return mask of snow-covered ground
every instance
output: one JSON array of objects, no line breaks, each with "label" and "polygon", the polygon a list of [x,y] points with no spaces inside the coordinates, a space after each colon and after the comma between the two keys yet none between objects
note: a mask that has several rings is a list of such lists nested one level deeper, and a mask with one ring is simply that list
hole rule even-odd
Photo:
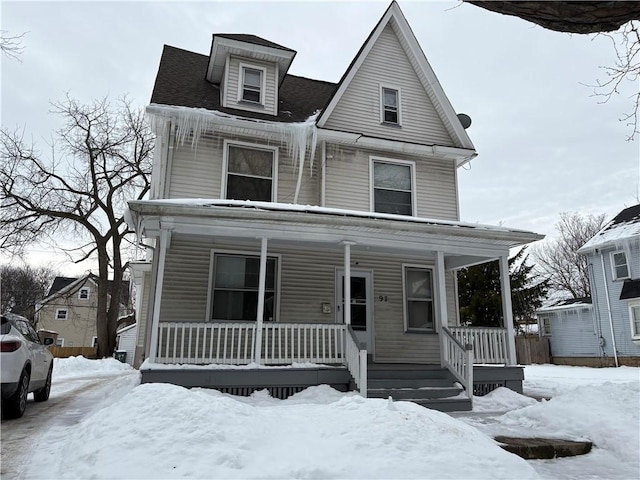
[{"label": "snow-covered ground", "polygon": [[[325,386],[310,388],[286,400],[276,400],[263,391],[248,397],[235,397],[204,389],[188,389],[166,384],[135,385],[123,381],[118,388],[125,389],[103,401],[78,424],[71,426],[57,425],[41,436],[24,478],[106,478],[110,479],[167,478],[504,478],[639,478],[639,446],[640,369],[592,369],[573,367],[527,366],[525,390],[554,397],[541,403],[502,388],[474,402],[476,411],[456,418],[406,402],[362,398],[355,394],[343,394]],[[592,439],[596,445],[591,454],[573,459],[528,462],[502,450],[489,435],[499,434],[559,436]],[[92,361],[80,358],[56,361],[56,371],[64,379],[120,370],[130,376],[126,366],[112,359]]]}]

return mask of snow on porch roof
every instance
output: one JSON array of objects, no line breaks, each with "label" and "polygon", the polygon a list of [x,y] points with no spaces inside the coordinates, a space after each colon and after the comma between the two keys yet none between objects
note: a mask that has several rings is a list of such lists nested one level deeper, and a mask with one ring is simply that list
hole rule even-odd
[{"label": "snow on porch roof", "polygon": [[212,208],[242,208],[266,211],[308,213],[329,216],[354,217],[366,219],[378,219],[391,220],[395,222],[463,228],[490,233],[496,233],[520,235],[526,237],[529,242],[541,239],[545,236],[530,231],[473,223],[401,215],[331,208],[308,205],[291,204],[242,200],[208,199],[161,199],[158,200],[129,201],[130,207],[138,205],[174,206]]}]

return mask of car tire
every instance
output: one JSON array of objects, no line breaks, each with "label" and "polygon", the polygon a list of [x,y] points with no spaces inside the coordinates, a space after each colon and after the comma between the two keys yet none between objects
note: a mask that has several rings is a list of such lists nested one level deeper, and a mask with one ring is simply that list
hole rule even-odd
[{"label": "car tire", "polygon": [[22,417],[26,408],[27,399],[30,375],[28,371],[24,369],[20,377],[18,387],[12,396],[3,401],[3,414],[5,418],[9,419]]},{"label": "car tire", "polygon": [[50,395],[51,384],[52,380],[52,373],[53,363],[48,370],[48,374],[46,380],[45,386],[38,390],[34,392],[34,400],[37,402],[42,402],[47,401]]}]

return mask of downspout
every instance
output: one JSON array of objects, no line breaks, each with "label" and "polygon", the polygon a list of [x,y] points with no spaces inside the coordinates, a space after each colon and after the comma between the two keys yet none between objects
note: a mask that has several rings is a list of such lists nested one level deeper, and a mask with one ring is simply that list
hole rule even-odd
[{"label": "downspout", "polygon": [[614,356],[615,364],[616,367],[619,367],[615,337],[613,325],[611,307],[610,303],[609,292],[607,282],[607,278],[604,260],[604,256],[602,252],[600,252],[601,263],[602,267],[605,293],[608,313],[610,330],[612,339],[612,344]]}]

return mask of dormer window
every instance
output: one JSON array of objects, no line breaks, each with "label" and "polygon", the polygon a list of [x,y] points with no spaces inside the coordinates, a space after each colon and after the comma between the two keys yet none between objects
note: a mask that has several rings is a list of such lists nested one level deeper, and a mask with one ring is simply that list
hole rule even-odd
[{"label": "dormer window", "polygon": [[397,89],[389,87],[381,86],[381,122],[384,124],[401,125],[400,104],[400,91]]},{"label": "dormer window", "polygon": [[265,74],[265,70],[261,68],[247,66],[240,64],[241,72],[240,100],[244,102],[263,104],[263,86]]}]

